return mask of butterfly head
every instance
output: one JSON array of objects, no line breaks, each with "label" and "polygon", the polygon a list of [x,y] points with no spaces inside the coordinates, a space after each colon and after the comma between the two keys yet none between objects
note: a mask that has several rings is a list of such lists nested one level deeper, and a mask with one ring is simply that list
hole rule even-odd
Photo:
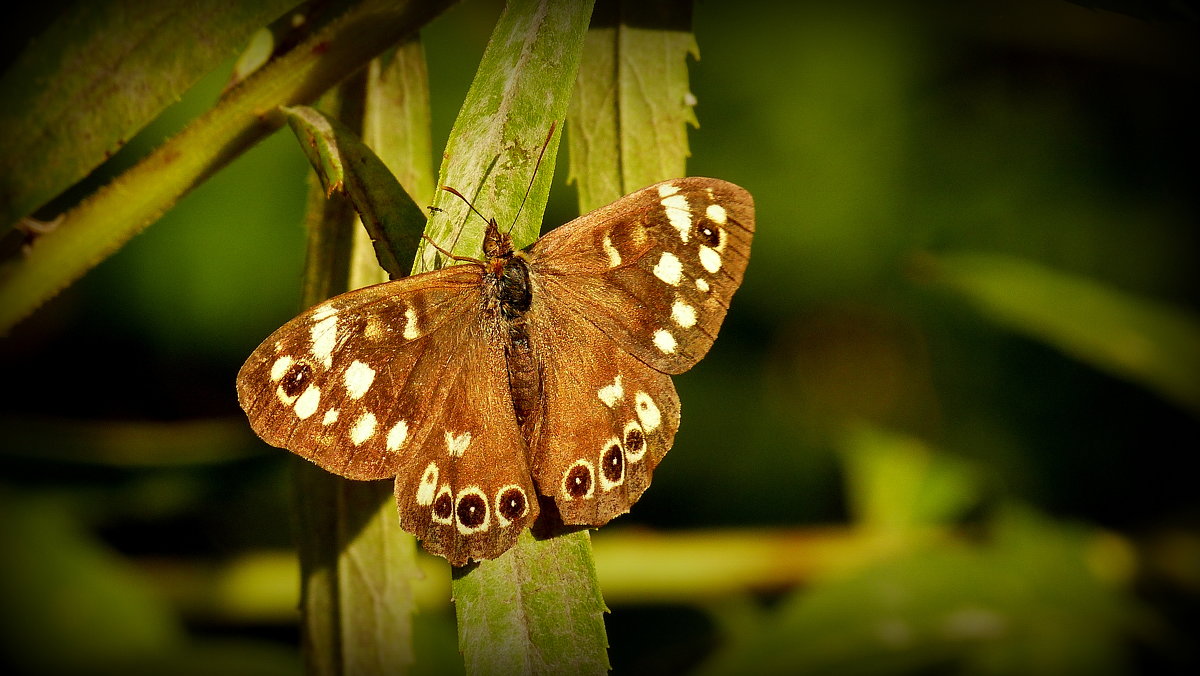
[{"label": "butterfly head", "polygon": [[508,233],[501,231],[494,218],[488,220],[483,243],[483,250],[486,258],[494,265],[498,262],[502,264],[504,259],[513,257],[513,249],[511,237]]}]

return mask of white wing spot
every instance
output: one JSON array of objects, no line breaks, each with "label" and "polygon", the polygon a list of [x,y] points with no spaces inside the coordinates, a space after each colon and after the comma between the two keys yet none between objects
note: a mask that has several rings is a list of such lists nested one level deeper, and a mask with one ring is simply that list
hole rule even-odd
[{"label": "white wing spot", "polygon": [[438,480],[439,470],[435,462],[431,462],[424,471],[417,489],[416,500],[419,505],[426,506],[430,505],[433,501]]},{"label": "white wing spot", "polygon": [[689,204],[686,196],[679,194],[674,194],[661,200],[670,225],[679,231],[682,242],[687,243],[692,223]]},{"label": "white wing spot", "polygon": [[601,401],[607,406],[611,408],[624,396],[622,382],[622,376],[617,374],[612,384],[600,388],[597,393]]},{"label": "white wing spot", "polygon": [[679,187],[669,183],[660,185],[658,191],[660,198],[665,198],[675,194],[681,191]]},{"label": "white wing spot", "polygon": [[695,285],[697,289],[701,292],[707,293],[710,289],[709,284],[706,279],[700,278],[695,279]]},{"label": "white wing spot", "polygon": [[610,236],[605,236],[603,240],[603,247],[609,258],[610,267],[614,267],[619,266],[622,262],[622,258],[619,251],[615,247],[613,244]]},{"label": "white wing spot", "polygon": [[714,222],[720,225],[726,224],[727,220],[727,214],[725,209],[719,204],[710,204],[706,210],[707,217]]},{"label": "white wing spot", "polygon": [[405,310],[405,325],[402,336],[407,340],[412,340],[420,337],[421,333],[418,327],[416,311],[410,307]]},{"label": "white wing spot", "polygon": [[653,274],[662,281],[672,286],[677,286],[680,282],[682,278],[682,265],[680,259],[670,252],[664,252],[661,256],[659,261],[653,269]]},{"label": "white wing spot", "polygon": [[653,342],[658,349],[665,354],[674,354],[677,344],[675,337],[668,331],[664,329],[658,329],[653,336]]},{"label": "white wing spot", "polygon": [[282,379],[294,362],[294,359],[289,355],[285,355],[280,357],[273,363],[270,376],[273,382],[278,382]]},{"label": "white wing spot", "polygon": [[337,317],[336,313],[326,317],[311,328],[312,355],[327,368],[332,367],[332,354],[337,342]]},{"label": "white wing spot", "polygon": [[356,360],[351,363],[344,376],[344,381],[347,391],[351,398],[356,400],[362,398],[370,387],[376,374],[375,370],[361,361]]},{"label": "white wing spot", "polygon": [[320,389],[315,385],[309,385],[307,389],[299,396],[295,403],[295,412],[298,418],[302,420],[306,419],[314,414],[319,406],[320,396]]},{"label": "white wing spot", "polygon": [[408,434],[408,423],[404,420],[400,420],[389,430],[386,440],[386,450],[390,452],[397,452],[407,438]]},{"label": "white wing spot", "polygon": [[661,414],[657,406],[648,394],[644,392],[638,392],[635,396],[636,412],[642,427],[645,433],[651,433],[658,428],[661,422]]},{"label": "white wing spot", "polygon": [[456,436],[447,431],[445,433],[445,440],[449,455],[453,457],[461,457],[471,443],[471,433],[468,431]]},{"label": "white wing spot", "polygon": [[360,445],[369,439],[373,436],[377,425],[377,420],[374,414],[370,412],[366,412],[358,420],[350,432],[350,439],[355,446]]},{"label": "white wing spot", "polygon": [[312,312],[311,319],[318,322],[336,314],[337,311],[332,304],[324,304],[319,306]]},{"label": "white wing spot", "polygon": [[339,410],[330,408],[326,411],[321,422],[323,426],[329,426],[336,422],[339,416]]},{"label": "white wing spot", "polygon": [[676,300],[672,308],[672,317],[676,324],[683,328],[690,328],[696,324],[697,318],[697,313],[695,308],[681,300]]},{"label": "white wing spot", "polygon": [[721,268],[722,262],[720,253],[716,250],[707,246],[701,245],[699,255],[701,264],[709,273],[715,273]]}]

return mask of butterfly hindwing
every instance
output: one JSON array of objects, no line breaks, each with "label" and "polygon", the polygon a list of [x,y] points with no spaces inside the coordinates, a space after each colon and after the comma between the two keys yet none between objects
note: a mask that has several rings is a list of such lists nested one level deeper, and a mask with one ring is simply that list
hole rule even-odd
[{"label": "butterfly hindwing", "polygon": [[[679,423],[679,402],[670,377],[646,366],[602,334],[583,317],[570,311],[548,313],[544,304],[530,313],[531,334],[543,365],[543,412],[531,440],[535,477],[540,493],[553,497],[565,524],[601,525],[628,510],[649,485],[653,471],[671,445]],[[577,358],[581,353],[589,356],[584,360]]]},{"label": "butterfly hindwing", "polygon": [[415,417],[420,409],[432,412],[428,434],[405,456],[396,476],[395,491],[402,527],[420,538],[427,550],[461,566],[471,560],[494,558],[508,549],[537,516],[538,505],[527,458],[526,444],[514,418],[503,345],[477,314],[458,317],[463,329],[450,332],[459,340],[439,342],[422,355],[403,388],[406,414]]},{"label": "butterfly hindwing", "polygon": [[753,198],[742,188],[721,180],[697,177],[676,179],[649,186],[550,232],[530,248],[531,268],[537,275],[542,295],[573,308],[639,360],[664,373],[679,373],[688,369],[708,352],[722,323],[733,293],[742,281],[754,228]]}]

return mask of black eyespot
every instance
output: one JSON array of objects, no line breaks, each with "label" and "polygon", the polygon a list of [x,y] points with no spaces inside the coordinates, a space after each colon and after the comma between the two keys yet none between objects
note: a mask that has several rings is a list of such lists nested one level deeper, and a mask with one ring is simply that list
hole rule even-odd
[{"label": "black eyespot", "polygon": [[294,397],[300,394],[307,384],[312,373],[312,368],[306,362],[297,362],[288,369],[281,381],[280,386],[285,394],[290,397]]},{"label": "black eyespot", "polygon": [[718,246],[720,242],[720,230],[715,226],[708,224],[698,220],[693,229],[697,237],[709,246],[714,247]]},{"label": "black eyespot", "polygon": [[602,457],[601,464],[602,472],[609,483],[614,483],[620,480],[623,474],[624,464],[624,453],[619,445],[614,444],[605,451]]},{"label": "black eyespot", "polygon": [[631,455],[637,456],[642,450],[645,444],[645,438],[641,429],[637,427],[633,427],[626,432],[625,445]]},{"label": "black eyespot", "polygon": [[567,475],[566,484],[566,489],[572,497],[577,498],[587,495],[591,489],[592,485],[592,477],[590,468],[586,465],[582,464],[578,464],[571,468]]},{"label": "black eyespot", "polygon": [[453,506],[452,498],[448,492],[444,492],[437,496],[433,505],[433,511],[436,517],[444,521],[451,517]]},{"label": "black eyespot", "polygon": [[484,523],[487,515],[487,508],[486,503],[480,495],[473,493],[469,493],[460,498],[456,511],[459,523],[468,528],[475,528]]},{"label": "black eyespot", "polygon": [[525,514],[527,504],[525,494],[519,489],[514,487],[506,490],[501,494],[499,501],[499,512],[505,518],[511,521],[519,518]]}]

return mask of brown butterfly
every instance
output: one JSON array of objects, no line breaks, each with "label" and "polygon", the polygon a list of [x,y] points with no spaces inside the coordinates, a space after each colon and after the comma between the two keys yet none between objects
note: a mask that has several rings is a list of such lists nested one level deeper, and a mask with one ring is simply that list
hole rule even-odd
[{"label": "brown butterfly", "polygon": [[671,446],[679,423],[680,404],[670,376],[687,370],[709,351],[746,267],[754,228],[753,197],[736,185],[712,178],[682,178],[651,185],[555,229],[523,251],[513,251],[510,237],[489,220],[483,259],[351,291],[310,308],[273,333],[250,355],[236,379],[239,400],[257,434],[270,444],[288,449],[345,478],[365,480],[393,477],[402,527],[422,540],[424,548],[456,565],[502,555],[539,514],[538,493],[552,499],[565,524],[598,526],[629,510],[649,485],[653,471]]}]

